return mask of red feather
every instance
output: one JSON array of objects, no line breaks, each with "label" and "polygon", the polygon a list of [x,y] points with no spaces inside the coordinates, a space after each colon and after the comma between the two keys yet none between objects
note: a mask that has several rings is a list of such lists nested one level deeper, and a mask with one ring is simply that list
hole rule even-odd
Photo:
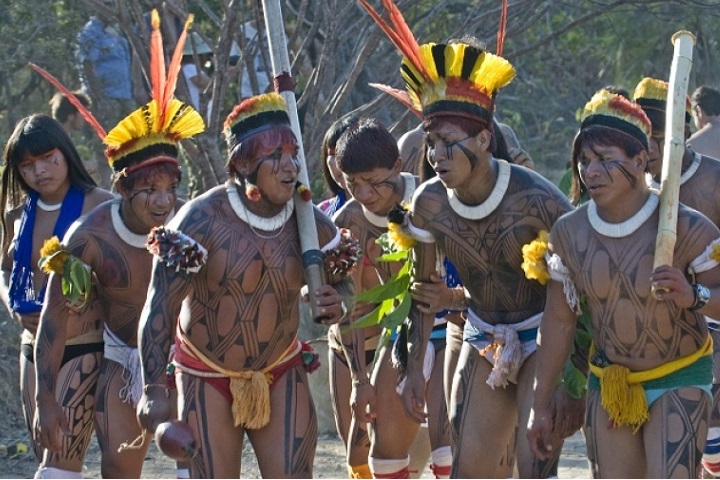
[{"label": "red feather", "polygon": [[[419,46],[417,41],[414,35],[397,6],[390,0],[382,0],[383,5],[388,13],[391,21],[397,30],[397,35],[406,47],[406,50],[410,50],[412,54],[410,57],[414,59],[414,63],[422,66],[422,62],[420,61]],[[419,70],[424,73],[424,70]]]},{"label": "red feather", "polygon": [[[160,20],[158,12],[155,8],[151,13],[152,25],[152,30],[150,42],[150,65],[151,87],[151,97],[158,102],[163,101],[163,90],[166,80],[166,74],[164,52],[162,40],[162,35],[160,31]],[[160,125],[164,125],[164,110],[159,108]]]},{"label": "red feather", "polygon": [[368,85],[390,95],[399,101],[403,104],[417,116],[422,119],[422,115],[413,104],[411,100],[407,91],[401,90],[387,85],[376,83],[369,83]]},{"label": "red feather", "polygon": [[390,15],[390,19],[394,26],[390,26],[368,2],[368,0],[358,0],[363,7],[385,33],[402,54],[406,56],[420,73],[428,79],[428,75],[420,59],[419,46],[415,38],[401,13],[395,4],[390,0],[383,0],[383,5]]},{"label": "red feather", "polygon": [[162,111],[166,111],[173,97],[177,82],[178,77],[181,70],[181,62],[183,54],[184,46],[186,42],[187,33],[192,24],[194,15],[190,14],[187,19],[184,28],[179,37],[171,61],[168,67],[167,78],[163,94],[162,100],[160,103],[160,107]]},{"label": "red feather", "polygon": [[497,48],[496,52],[497,56],[502,56],[502,54],[506,32],[507,20],[507,12],[508,4],[507,0],[502,0],[502,6],[500,22],[497,37]]},{"label": "red feather", "polygon": [[44,69],[33,63],[29,63],[29,66],[53,85],[76,107],[78,111],[93,129],[100,138],[101,141],[105,141],[106,133],[102,126],[92,114],[77,98],[73,93],[69,90],[55,77]]}]

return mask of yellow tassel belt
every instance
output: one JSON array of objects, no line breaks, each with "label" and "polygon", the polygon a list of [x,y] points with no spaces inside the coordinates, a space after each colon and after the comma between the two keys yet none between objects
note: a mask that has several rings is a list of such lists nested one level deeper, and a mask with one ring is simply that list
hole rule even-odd
[{"label": "yellow tassel belt", "polygon": [[193,376],[209,378],[229,378],[230,391],[232,398],[232,412],[235,426],[242,426],[249,429],[258,429],[268,425],[270,418],[270,385],[273,380],[271,371],[284,363],[293,359],[300,353],[302,345],[296,338],[273,364],[259,371],[246,370],[242,371],[234,371],[223,368],[212,361],[190,342],[186,335],[178,329],[178,335],[181,341],[176,343],[184,354],[196,358],[213,371],[209,372],[195,369],[185,365],[175,364],[178,369]]},{"label": "yellow tassel belt", "polygon": [[[637,432],[649,416],[647,401],[642,383],[658,379],[664,377],[689,366],[696,362],[702,357],[712,355],[713,347],[712,338],[708,335],[704,345],[691,355],[679,358],[652,369],[635,372],[630,371],[627,367],[617,364],[610,365],[604,368],[590,363],[589,367],[592,374],[600,379],[601,404],[615,424],[619,426],[627,424],[633,428],[633,432]],[[592,344],[590,354],[590,359],[594,354],[596,345]]]}]

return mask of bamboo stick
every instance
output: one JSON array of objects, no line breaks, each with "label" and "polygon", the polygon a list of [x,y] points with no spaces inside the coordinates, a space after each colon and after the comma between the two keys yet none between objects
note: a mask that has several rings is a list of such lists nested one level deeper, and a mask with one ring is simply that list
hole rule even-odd
[{"label": "bamboo stick", "polygon": [[[695,38],[692,33],[683,30],[675,33],[672,37],[674,51],[670,74],[665,123],[665,138],[662,167],[658,233],[657,234],[653,269],[663,265],[673,265],[673,253],[676,241],[677,220],[682,159],[685,152],[685,109],[690,70],[692,65],[692,55]],[[653,294],[658,293],[653,287]]]},{"label": "bamboo stick", "polygon": [[[301,246],[305,279],[308,287],[312,317],[315,322],[320,322],[322,319],[315,301],[315,291],[325,283],[323,271],[323,254],[320,249],[312,203],[302,200],[297,193],[295,199],[295,207]],[[290,63],[287,48],[287,42],[281,8],[279,0],[262,0],[263,10],[273,71],[275,77],[284,73],[290,73]],[[287,105],[292,129],[297,139],[299,148],[298,155],[300,166],[299,180],[309,187],[309,180],[298,116],[296,99],[293,91],[280,91]]]}]

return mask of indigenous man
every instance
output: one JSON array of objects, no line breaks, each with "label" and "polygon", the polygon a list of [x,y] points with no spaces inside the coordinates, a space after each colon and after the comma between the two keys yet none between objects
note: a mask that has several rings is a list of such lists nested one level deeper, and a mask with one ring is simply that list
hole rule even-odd
[{"label": "indigenous man", "polygon": [[[453,477],[493,477],[519,420],[516,448],[518,471],[523,478],[533,476],[533,459],[524,431],[530,408],[534,364],[535,337],[544,305],[545,289],[537,282],[526,278],[522,268],[522,246],[550,228],[554,221],[572,208],[562,193],[549,182],[532,171],[492,157],[492,125],[495,93],[514,77],[514,69],[505,59],[464,43],[419,45],[404,33],[396,43],[404,55],[401,71],[418,109],[422,111],[428,160],[438,176],[423,184],[414,195],[408,228],[416,233],[420,242],[414,247],[416,279],[427,283],[436,269],[437,249],[454,264],[465,289],[468,306],[463,345],[453,382],[450,412],[453,437]],[[435,316],[424,312],[414,300],[410,311],[409,356],[403,398],[406,410],[419,422],[425,418],[425,380],[423,376],[423,358]],[[409,27],[392,15],[396,31],[407,32]],[[385,31],[393,29],[374,14]],[[363,0],[366,10],[372,8]]]},{"label": "indigenous man", "polygon": [[698,130],[688,139],[688,144],[697,152],[711,157],[720,159],[720,91],[708,86],[700,86],[692,95],[692,114],[695,125]]},{"label": "indigenous man", "polygon": [[[645,183],[651,122],[640,108],[620,96],[601,89],[584,108],[580,130],[575,139],[572,152],[573,170],[587,187],[592,200],[558,221],[551,231],[548,247],[548,267],[551,276],[539,347],[533,408],[528,434],[534,454],[544,459],[552,449],[550,397],[572,343],[580,301],[586,305],[591,321],[592,341],[586,431],[589,458],[594,478],[693,478],[700,464],[709,422],[712,346],[702,314],[717,316],[720,312],[717,293],[720,280],[716,250],[720,231],[704,216],[680,204],[673,264],[652,269],[655,240],[658,229],[658,195]],[[658,290],[658,299],[651,292],[652,287]]]},{"label": "indigenous man", "polygon": [[[301,251],[293,197],[299,177],[298,144],[291,128],[284,100],[279,94],[271,93],[245,99],[227,117],[224,130],[229,152],[227,167],[232,179],[187,203],[164,232],[156,232],[152,242],[156,257],[148,296],[141,320],[139,345],[145,386],[138,411],[140,423],[151,432],[171,415],[165,387],[166,364],[171,344],[175,342],[174,365],[178,389],[180,418],[188,423],[200,445],[200,451],[190,464],[190,476],[206,478],[237,478],[240,474],[243,439],[246,433],[255,451],[262,477],[311,477],[317,438],[317,421],[304,366],[302,347],[297,338],[300,293],[304,283]],[[319,313],[327,324],[337,323],[346,311],[341,295],[352,294],[352,280],[344,274],[329,272],[328,282],[315,292]],[[313,210],[320,244],[331,255],[343,255],[344,238],[329,218],[318,209]]]},{"label": "indigenous man", "polygon": [[[720,181],[720,161],[696,152],[687,146],[682,157],[679,201],[685,205],[699,211],[709,218],[716,226],[720,227],[720,192],[716,188]],[[635,102],[642,107],[652,125],[652,132],[649,141],[648,170],[652,178],[651,187],[658,189],[661,172],[665,137],[665,124],[668,89],[667,82],[651,78],[645,78],[637,85],[633,97]],[[713,407],[711,411],[711,421],[703,464],[704,468],[714,476],[720,476],[720,321],[706,317],[710,333],[713,338],[714,349],[713,360]],[[689,136],[690,110],[690,102],[688,98],[685,119],[685,134]]]},{"label": "indigenous man", "polygon": [[[135,408],[142,391],[137,337],[138,323],[150,280],[152,257],[146,250],[147,235],[153,227],[164,224],[180,205],[176,192],[181,178],[177,142],[205,130],[202,117],[191,107],[176,99],[163,97],[164,86],[156,83],[153,89],[153,100],[124,119],[105,137],[106,155],[114,174],[114,185],[121,197],[98,207],[68,233],[63,242],[64,249],[92,272],[94,287],[84,298],[91,303],[86,309],[104,321],[104,354],[96,393],[95,426],[102,454],[101,473],[104,478],[139,478],[150,441],[143,436],[136,420]],[[79,320],[70,314],[65,296],[66,275],[56,271],[51,277],[36,344],[38,417],[37,428],[42,445],[55,452],[61,447],[66,427],[66,417],[55,399],[55,389],[67,333]],[[145,440],[138,448],[122,449],[120,445],[139,437]],[[154,11],[154,34],[159,34],[159,18]],[[169,66],[170,72],[180,70],[178,63]],[[62,270],[72,269],[71,263],[66,262]],[[153,56],[151,62],[155,65],[159,58]]]},{"label": "indigenous man", "polygon": [[[402,172],[402,163],[397,145],[391,134],[375,120],[365,118],[350,127],[339,139],[336,149],[338,165],[343,174],[348,191],[353,197],[333,218],[339,227],[347,227],[360,242],[363,252],[363,261],[354,272],[355,283],[359,292],[388,281],[401,267],[401,263],[378,260],[384,251],[376,242],[388,229],[388,213],[399,204],[409,205],[417,183],[413,175]],[[372,372],[366,372],[366,366],[371,365],[382,328],[377,325],[362,329],[352,329],[341,339],[341,328],[332,327],[331,342],[344,348],[350,373],[338,383],[345,383],[347,391],[352,378],[352,406],[370,406],[369,410],[355,409],[352,432],[362,433],[356,429],[358,422],[364,430],[366,423],[370,423],[372,442],[368,467],[368,450],[361,464],[353,463],[353,457],[349,457],[350,474],[361,473],[367,478],[371,470],[376,477],[408,467],[408,454],[418,432],[418,423],[406,415],[396,390],[398,374],[391,358],[393,342],[383,347]],[[435,381],[428,391],[432,398],[430,404],[431,418],[429,424],[434,471],[450,470],[450,437],[442,385],[442,365],[445,329],[443,324],[436,332],[437,351],[433,348],[432,355],[437,361],[429,366],[428,377]],[[382,452],[384,458],[403,458],[403,463],[396,468],[377,461],[375,454],[378,448],[392,448],[392,452]],[[376,305],[364,302],[354,312],[353,321],[373,310]]]}]

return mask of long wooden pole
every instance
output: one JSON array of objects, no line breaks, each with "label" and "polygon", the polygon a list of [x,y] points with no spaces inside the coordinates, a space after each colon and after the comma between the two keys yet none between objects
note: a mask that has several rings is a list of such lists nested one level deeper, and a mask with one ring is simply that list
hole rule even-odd
[{"label": "long wooden pole", "polygon": [[675,33],[672,37],[674,51],[670,74],[665,123],[665,138],[662,167],[659,221],[654,260],[653,269],[663,265],[672,265],[676,237],[680,182],[682,161],[685,151],[685,114],[686,98],[692,61],[692,56],[695,39],[694,34],[683,30]]},{"label": "long wooden pole", "polygon": [[[325,283],[323,272],[323,254],[320,250],[312,202],[302,200],[296,193],[295,200],[295,208],[300,238],[305,276],[309,291],[310,304],[313,320],[317,322],[323,319],[319,313],[315,300],[315,290]],[[280,4],[280,0],[262,0],[263,11],[273,71],[276,78],[281,75],[290,73],[290,64],[283,18]],[[282,95],[287,105],[293,131],[297,139],[299,148],[298,155],[300,166],[299,180],[305,185],[310,186],[308,175],[294,91],[280,88],[278,93]],[[278,81],[275,88],[278,89]]]}]

